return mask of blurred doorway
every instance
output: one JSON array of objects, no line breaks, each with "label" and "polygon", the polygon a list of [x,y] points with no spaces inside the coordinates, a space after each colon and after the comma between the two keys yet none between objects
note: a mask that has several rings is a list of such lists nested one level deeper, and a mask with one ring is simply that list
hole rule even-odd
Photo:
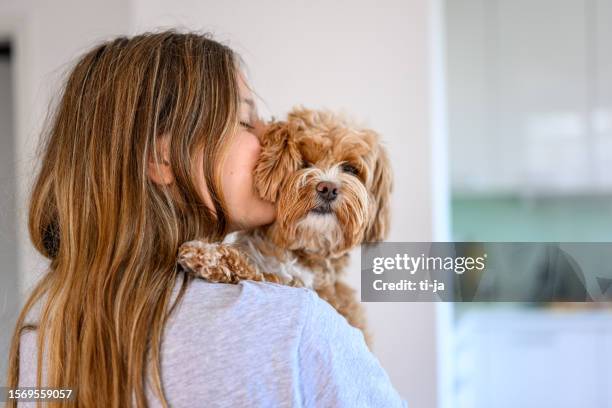
[{"label": "blurred doorway", "polygon": [[14,112],[12,49],[11,42],[7,39],[0,38],[0,357],[0,384],[6,384],[7,359],[9,348],[9,344],[19,305],[18,271],[17,262],[16,216],[15,202],[16,198],[15,165]]}]

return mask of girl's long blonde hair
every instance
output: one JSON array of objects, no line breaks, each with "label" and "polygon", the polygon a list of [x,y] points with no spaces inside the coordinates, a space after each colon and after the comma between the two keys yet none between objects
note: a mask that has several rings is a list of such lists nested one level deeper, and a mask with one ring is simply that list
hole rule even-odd
[{"label": "girl's long blonde hair", "polygon": [[[164,325],[173,308],[180,300],[190,280],[184,280],[175,303],[171,302],[172,291],[179,273],[175,258],[181,242],[201,237],[220,240],[228,229],[218,171],[227,144],[238,123],[237,55],[229,48],[204,34],[168,30],[129,37],[121,37],[99,44],[80,58],[66,79],[59,102],[41,142],[42,165],[33,186],[29,207],[29,234],[36,249],[50,261],[48,270],[32,291],[19,316],[12,338],[7,387],[16,388],[19,378],[19,340],[23,330],[38,329],[38,363],[37,386],[75,389],[75,406],[107,407],[146,406],[145,381],[150,382],[156,395],[166,405],[160,375],[160,346]],[[164,134],[170,137],[170,160],[175,182],[166,186],[154,184],[146,174],[148,160],[161,161],[156,148],[156,140]],[[215,211],[208,210],[195,181],[195,172],[203,170]],[[29,311],[41,300],[41,308],[36,323],[26,321]],[[43,356],[48,370],[42,383]],[[196,163],[197,152],[203,152],[203,162]]]}]

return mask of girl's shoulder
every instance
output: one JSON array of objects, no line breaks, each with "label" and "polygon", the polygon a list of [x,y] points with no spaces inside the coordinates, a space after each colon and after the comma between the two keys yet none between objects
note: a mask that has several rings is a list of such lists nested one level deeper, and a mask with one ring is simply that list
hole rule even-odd
[{"label": "girl's shoulder", "polygon": [[[313,303],[319,297],[311,290],[267,282],[244,281],[234,284],[213,283],[200,279],[195,279],[190,282],[181,300],[176,306],[167,323],[166,330],[171,338],[178,341],[203,335],[211,336],[211,327],[216,331],[212,340],[217,341],[222,334],[232,337],[255,337],[265,335],[291,336],[298,333],[304,323]],[[178,292],[181,283],[178,281],[174,293]]]},{"label": "girl's shoulder", "polygon": [[[247,308],[251,311],[272,308],[277,311],[293,309],[300,310],[306,303],[311,302],[316,293],[309,289],[293,287],[270,282],[241,281],[236,284],[215,283],[200,279],[194,279],[189,283],[181,303],[183,308],[188,308],[187,312],[200,312],[206,310],[220,311],[225,310],[229,312]],[[178,294],[181,279],[179,278],[173,294]]]}]

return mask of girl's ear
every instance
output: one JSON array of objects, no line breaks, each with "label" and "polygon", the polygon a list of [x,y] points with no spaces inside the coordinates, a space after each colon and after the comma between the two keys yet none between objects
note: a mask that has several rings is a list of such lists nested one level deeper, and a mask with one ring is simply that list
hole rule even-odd
[{"label": "girl's ear", "polygon": [[287,122],[274,122],[267,128],[265,133],[261,135],[260,141],[262,146],[262,150],[254,171],[254,180],[255,186],[262,198],[268,201],[275,202],[278,198],[279,192],[283,186],[286,176],[293,173],[298,170],[301,163],[301,156],[295,140],[295,130],[291,128]]},{"label": "girl's ear", "polygon": [[156,139],[155,151],[150,154],[147,165],[147,172],[152,181],[159,185],[165,185],[170,184],[174,181],[174,177],[169,159],[170,156],[169,151],[170,137],[167,135],[162,135]]}]

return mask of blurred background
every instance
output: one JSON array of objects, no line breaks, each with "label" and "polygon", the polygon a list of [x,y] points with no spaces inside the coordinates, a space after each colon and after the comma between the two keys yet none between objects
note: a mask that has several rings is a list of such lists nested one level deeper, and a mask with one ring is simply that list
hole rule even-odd
[{"label": "blurred background", "polygon": [[[459,241],[541,241],[612,242],[612,5],[611,0],[447,0],[445,13],[447,70],[448,141],[450,148],[450,160],[452,239]],[[448,399],[448,407],[612,407],[612,319],[608,311],[576,306],[466,303],[456,305],[450,329],[453,333]]]},{"label": "blurred background", "polygon": [[[612,0],[476,0],[282,1],[276,0],[215,2],[207,0],[0,0],[0,357],[0,384],[5,382],[7,346],[18,309],[46,264],[29,245],[26,224],[28,190],[38,162],[34,149],[47,112],[65,74],[79,56],[98,42],[114,36],[170,27],[209,31],[244,57],[263,117],[282,117],[294,104],[343,110],[383,135],[396,174],[391,241],[612,241],[612,91]],[[374,336],[374,351],[399,391],[412,407],[612,407],[612,316],[598,308],[515,304],[367,303],[366,307]],[[350,278],[355,288],[360,285],[358,252],[354,254]]]}]

